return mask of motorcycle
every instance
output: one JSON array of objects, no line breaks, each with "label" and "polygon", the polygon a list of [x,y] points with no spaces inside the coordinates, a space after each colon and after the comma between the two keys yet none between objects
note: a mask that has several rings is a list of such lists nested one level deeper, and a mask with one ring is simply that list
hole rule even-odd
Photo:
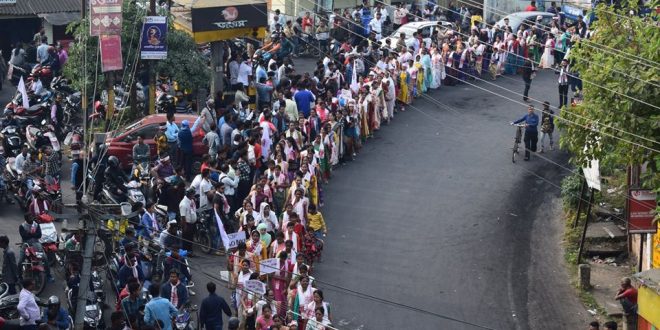
[{"label": "motorcycle", "polygon": [[175,98],[171,95],[167,94],[166,92],[159,89],[156,94],[156,112],[159,113],[166,113],[169,108],[175,104]]},{"label": "motorcycle", "polygon": [[29,147],[34,150],[38,150],[45,146],[49,146],[52,147],[53,151],[57,152],[61,150],[61,146],[57,137],[55,133],[54,134],[55,128],[51,125],[46,125],[47,121],[44,119],[41,123],[41,129],[33,125],[28,125],[25,131],[26,141]]},{"label": "motorcycle", "polygon": [[197,211],[198,215],[198,220],[195,224],[194,235],[194,241],[198,243],[201,247],[202,252],[208,254],[212,252],[211,243],[210,225],[209,219],[211,215],[210,211],[213,207],[206,207]]},{"label": "motorcycle", "polygon": [[61,211],[61,204],[62,198],[61,187],[59,182],[56,178],[49,175],[44,176],[46,177],[40,178],[42,177],[33,178],[34,188],[39,190],[43,193],[46,200],[50,201],[50,205],[53,211],[57,212]]},{"label": "motorcycle", "polygon": [[[59,247],[59,236],[57,230],[53,222],[48,222],[46,223],[40,223],[39,225],[41,229],[42,236],[39,240],[44,250],[48,264],[52,267],[60,264],[61,261],[58,253]],[[51,218],[53,217],[49,215]]]},{"label": "motorcycle", "polygon": [[196,306],[192,306],[189,304],[185,304],[187,305],[182,306],[177,315],[175,319],[175,326],[177,330],[191,330],[196,329],[195,321],[192,320],[192,313],[197,310]]},{"label": "motorcycle", "polygon": [[122,203],[125,197],[131,205],[133,205],[139,202],[145,205],[145,200],[144,195],[141,189],[142,184],[134,180],[126,184],[127,192],[120,195],[110,191],[110,189],[106,186],[104,186],[103,191],[103,195],[107,203],[112,204],[118,204]]},{"label": "motorcycle", "polygon": [[[87,291],[85,310],[83,320],[84,324],[83,329],[105,329],[105,322],[103,318],[103,312],[102,303],[98,302],[97,294],[93,291]],[[68,306],[70,313],[74,314],[76,310],[78,297],[74,296],[77,290],[67,287],[65,290],[67,296]]]},{"label": "motorcycle", "polygon": [[[1,283],[4,294],[0,295],[0,317],[6,320],[18,320],[20,317],[17,307],[19,302],[19,294],[9,295],[7,291],[9,289],[5,283]],[[39,306],[45,307],[44,303],[39,297],[35,296],[35,300]]]},{"label": "motorcycle", "polygon": [[63,122],[65,126],[71,125],[78,114],[81,110],[81,92],[76,92],[66,97],[63,110]]},{"label": "motorcycle", "polygon": [[6,153],[6,156],[13,157],[17,156],[20,153],[23,146],[23,141],[22,137],[20,133],[20,127],[11,125],[4,127],[0,133],[0,137],[3,141],[3,146]]},{"label": "motorcycle", "polygon": [[39,251],[35,245],[28,243],[16,243],[24,249],[25,257],[24,262],[20,265],[22,276],[25,279],[30,278],[34,280],[35,284],[33,292],[35,295],[39,295],[44,289],[46,284],[45,263],[44,264],[45,255],[43,251]]}]

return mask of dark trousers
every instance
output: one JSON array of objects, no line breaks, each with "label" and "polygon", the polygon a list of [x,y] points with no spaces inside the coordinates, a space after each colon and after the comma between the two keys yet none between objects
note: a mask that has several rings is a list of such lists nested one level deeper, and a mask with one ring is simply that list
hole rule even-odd
[{"label": "dark trousers", "polygon": [[530,151],[535,152],[536,152],[537,148],[538,136],[538,131],[536,130],[526,130],[525,133],[524,137],[525,149],[525,159],[529,159],[530,157]]},{"label": "dark trousers", "polygon": [[193,156],[192,152],[184,152],[182,149],[181,154],[181,159],[182,157],[180,164],[182,164],[185,172],[186,178],[188,180],[190,180],[193,174],[192,171]]},{"label": "dark trousers", "polygon": [[193,246],[192,242],[194,238],[194,231],[195,225],[190,223],[185,222],[183,227],[183,231],[182,235],[183,237],[182,244],[182,248],[186,250],[190,253],[194,252],[193,251]]},{"label": "dark trousers", "polygon": [[173,167],[177,168],[176,167],[179,163],[177,158],[178,144],[175,140],[174,142],[168,142],[168,154],[170,158],[171,164],[172,162]]},{"label": "dark trousers", "polygon": [[559,97],[559,108],[564,107],[566,107],[568,102],[568,88],[569,88],[568,84],[560,84],[558,85]]},{"label": "dark trousers", "polygon": [[532,80],[530,79],[524,79],[525,86],[524,91],[524,100],[526,100],[528,99],[528,95],[531,85]]},{"label": "dark trousers", "polygon": [[8,289],[8,295],[13,295],[17,294],[16,285],[15,283],[7,283]]}]

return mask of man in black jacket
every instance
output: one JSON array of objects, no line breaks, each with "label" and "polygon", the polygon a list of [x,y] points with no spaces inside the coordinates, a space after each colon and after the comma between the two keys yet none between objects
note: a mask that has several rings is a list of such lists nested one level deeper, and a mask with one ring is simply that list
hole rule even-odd
[{"label": "man in black jacket", "polygon": [[19,270],[17,265],[15,253],[12,249],[9,248],[9,240],[7,236],[3,235],[4,236],[0,236],[0,248],[4,249],[3,255],[3,259],[2,270],[3,280],[8,286],[8,294],[12,295],[16,294],[16,285],[18,281]]},{"label": "man in black jacket", "polygon": [[522,75],[525,85],[523,100],[527,103],[529,99],[528,97],[529,89],[530,89],[533,77],[536,71],[534,65],[529,58],[526,58],[523,67],[523,71]]},{"label": "man in black jacket", "polygon": [[199,322],[208,330],[219,330],[223,329],[223,322],[222,311],[228,316],[232,315],[230,307],[224,299],[216,294],[216,285],[212,282],[208,282],[207,285],[208,296],[202,301],[199,313]]}]

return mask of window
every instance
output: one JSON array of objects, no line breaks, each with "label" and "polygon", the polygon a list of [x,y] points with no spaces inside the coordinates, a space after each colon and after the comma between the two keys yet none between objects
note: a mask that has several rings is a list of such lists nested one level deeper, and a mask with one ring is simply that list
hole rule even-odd
[{"label": "window", "polygon": [[138,135],[143,135],[145,140],[149,140],[154,139],[155,136],[158,131],[159,127],[157,124],[151,124],[144,127],[140,128],[132,134],[136,140]]},{"label": "window", "polygon": [[431,28],[432,27],[428,26],[421,29],[422,37],[425,38],[429,38],[431,35]]}]

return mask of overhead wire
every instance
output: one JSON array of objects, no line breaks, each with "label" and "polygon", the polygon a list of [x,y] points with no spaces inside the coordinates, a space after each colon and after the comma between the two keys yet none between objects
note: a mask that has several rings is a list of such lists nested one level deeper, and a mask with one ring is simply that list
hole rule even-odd
[{"label": "overhead wire", "polygon": [[[576,122],[567,119],[558,115],[554,116],[565,122],[580,126],[586,129],[591,131],[595,130],[600,133],[625,142],[630,144],[639,146],[646,149],[656,152],[660,152],[659,150],[646,146],[637,143],[630,140],[615,136],[615,135],[603,132],[603,131],[594,127],[590,127],[586,125],[582,125]],[[647,141],[656,144],[660,144],[660,142],[641,136],[631,132],[626,131],[622,129],[616,128],[612,126],[598,123],[599,125],[604,127],[630,135]],[[592,123],[596,123],[593,119],[571,112],[564,108],[563,112],[568,113],[575,116],[588,121]],[[476,78],[486,82],[499,88],[504,89],[512,93],[516,94],[516,92],[497,85],[491,83],[481,78]],[[350,33],[363,37],[347,28],[341,26],[340,28],[344,29]],[[512,54],[519,57],[521,56],[514,54]],[[555,107],[554,108],[559,110],[559,108]],[[509,98],[509,100],[516,101]],[[516,102],[520,104],[524,103]],[[306,7],[301,7],[304,9]],[[518,93],[517,93],[519,95],[523,95]],[[485,43],[489,45],[491,44]],[[536,100],[540,103],[540,101]]]},{"label": "overhead wire", "polygon": [[[635,62],[646,66],[652,68],[660,69],[660,63],[649,59],[614,48],[610,46],[597,43],[593,41],[587,39],[586,43],[590,45],[590,47],[601,50],[606,51],[597,47],[598,46],[607,49],[611,54],[615,55],[620,56],[619,54],[623,53],[622,57],[623,56],[630,56],[638,59],[644,62],[636,61]],[[467,4],[473,6],[481,7],[482,6],[490,9],[497,13],[501,16],[505,16],[509,14],[497,8],[491,6],[487,6],[474,0],[457,0]],[[523,21],[534,26],[536,22],[529,19],[524,19]],[[632,18],[619,15],[613,12],[604,11],[630,20]],[[550,30],[545,26],[541,26],[542,31],[550,32]],[[446,7],[442,7],[450,10],[452,10]],[[597,46],[592,46],[590,44],[597,45]],[[643,24],[647,22],[642,21]],[[657,24],[653,26],[658,27]],[[489,25],[484,22],[482,23]],[[382,1],[376,0],[378,2]]]}]

